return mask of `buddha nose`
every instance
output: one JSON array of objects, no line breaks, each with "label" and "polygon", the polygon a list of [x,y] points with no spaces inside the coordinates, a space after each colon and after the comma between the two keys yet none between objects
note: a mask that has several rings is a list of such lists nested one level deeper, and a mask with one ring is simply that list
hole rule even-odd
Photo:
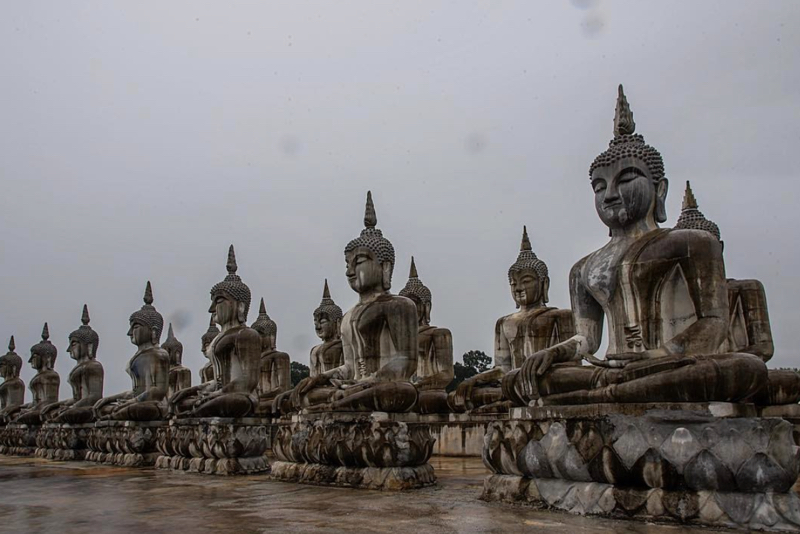
[{"label": "buddha nose", "polygon": [[619,197],[619,190],[617,184],[613,181],[607,186],[604,197],[604,202],[616,201]]},{"label": "buddha nose", "polygon": [[215,306],[215,302],[212,301],[212,302],[209,308],[208,312],[210,313],[214,313],[216,310]]}]

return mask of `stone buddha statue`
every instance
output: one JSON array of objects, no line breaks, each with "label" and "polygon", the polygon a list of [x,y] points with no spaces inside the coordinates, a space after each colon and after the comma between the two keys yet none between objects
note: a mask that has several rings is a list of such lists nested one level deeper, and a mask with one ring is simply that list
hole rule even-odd
[{"label": "stone buddha statue", "polygon": [[58,401],[60,378],[54,367],[57,355],[57,349],[49,340],[49,330],[46,322],[41,335],[42,341],[31,347],[31,355],[29,362],[32,368],[36,370],[34,377],[30,380],[29,385],[33,398],[31,403],[22,408],[15,421],[22,424],[33,425],[38,425],[42,422],[41,415],[42,411],[45,407]]},{"label": "stone buddha statue", "polygon": [[454,412],[493,413],[504,412],[515,403],[521,402],[514,393],[513,389],[504,390],[503,381],[513,380],[526,358],[539,351],[571,338],[576,333],[571,311],[547,306],[550,281],[548,267],[533,251],[526,227],[524,225],[520,251],[517,258],[508,271],[508,278],[511,294],[518,311],[500,318],[495,325],[495,338],[494,368],[464,380],[449,396],[448,401]]},{"label": "stone buddha statue", "polygon": [[233,244],[229,249],[227,266],[228,274],[225,279],[211,288],[211,304],[209,311],[221,327],[221,331],[210,343],[206,351],[213,363],[215,380],[212,388],[197,386],[179,391],[169,400],[172,408],[180,417],[226,417],[235,418],[244,417],[253,413],[258,404],[257,389],[260,373],[261,337],[257,331],[246,326],[246,321],[251,299],[250,289],[236,273],[238,269]]},{"label": "stone buddha statue", "polygon": [[267,314],[263,297],[260,302],[259,316],[250,327],[259,333],[261,337],[260,376],[258,387],[258,401],[257,414],[271,414],[273,410],[273,402],[278,395],[287,391],[291,388],[290,356],[276,349],[277,325]]},{"label": "stone buddha statue", "polygon": [[[757,355],[766,364],[774,354],[774,345],[769,318],[766,294],[762,283],[757,280],[745,280],[727,279],[729,308],[729,326],[728,335],[721,348],[723,352],[739,352]],[[762,389],[753,399],[757,405],[770,405],[793,404],[800,400],[800,374],[794,371],[769,369],[767,387]],[[716,238],[724,249],[720,230],[717,224],[707,219],[699,209],[698,204],[689,182],[687,180],[681,214],[674,229],[706,231]]]},{"label": "stone buddha statue", "polygon": [[[329,287],[326,278],[321,303],[313,312],[313,319],[316,334],[323,342],[313,347],[310,352],[310,363],[309,376],[314,377],[344,365],[341,337],[341,323],[343,315],[342,309],[331,298]],[[273,413],[289,414],[300,409],[301,403],[296,387],[277,396],[273,404]]]},{"label": "stone buddha statue", "polygon": [[216,324],[214,315],[212,314],[210,318],[210,323],[208,329],[201,338],[201,348],[203,355],[209,360],[200,370],[200,380],[202,384],[213,382],[215,379],[213,363],[208,355],[207,350],[211,343],[217,336],[220,332]]},{"label": "stone buddha statue", "polygon": [[371,193],[367,193],[365,229],[345,247],[346,275],[350,286],[359,296],[359,302],[343,316],[341,330],[344,365],[302,380],[296,388],[302,405],[312,411],[367,411],[404,412],[409,410],[417,403],[417,390],[410,381],[417,368],[417,310],[412,300],[389,293],[395,258],[393,246],[376,227],[377,219]]},{"label": "stone buddha statue", "polygon": [[42,419],[52,422],[61,423],[80,424],[92,422],[94,418],[93,405],[103,397],[104,370],[102,364],[96,360],[96,353],[99,343],[99,336],[89,325],[90,319],[87,305],[83,306],[82,325],[68,336],[69,346],[67,350],[71,358],[77,361],[69,375],[68,380],[72,388],[73,394],[72,398],[45,406],[42,410]]},{"label": "stone buddha statue", "polygon": [[[709,231],[658,228],[666,219],[665,203],[668,186],[661,155],[636,132],[632,113],[620,85],[614,123],[614,140],[589,168],[597,214],[610,231],[609,243],[579,261],[570,271],[570,292],[577,335],[527,357],[519,372],[508,385],[523,403],[537,399],[548,405],[607,403],[699,402],[713,401],[740,402],[751,400],[767,383],[767,368],[760,358],[752,354],[721,350],[729,331],[729,302],[721,244]],[[600,346],[604,320],[609,326],[608,350],[604,359],[594,356]],[[583,360],[588,360],[592,366],[559,366],[554,364]]]},{"label": "stone buddha statue", "polygon": [[178,391],[186,388],[191,387],[191,373],[190,369],[182,365],[182,359],[183,345],[174,335],[172,323],[170,323],[168,329],[168,335],[165,341],[160,347],[168,352],[170,362],[169,375],[168,398]]},{"label": "stone buddha statue", "polygon": [[132,390],[100,399],[94,406],[96,419],[139,421],[154,421],[163,419],[166,413],[165,399],[168,391],[170,359],[168,352],[159,346],[163,325],[163,318],[153,305],[153,296],[151,284],[148,280],[144,296],[144,305],[129,317],[130,327],[128,333],[132,343],[137,346],[137,351],[130,360],[126,370],[132,381]]},{"label": "stone buddha statue", "polygon": [[409,278],[405,286],[398,295],[408,298],[414,302],[417,311],[418,325],[418,346],[417,369],[411,380],[418,390],[418,402],[414,411],[424,414],[449,412],[446,389],[454,377],[452,335],[448,329],[429,325],[432,306],[432,293],[419,279],[415,262],[412,255]]},{"label": "stone buddha statue", "polygon": [[15,344],[14,337],[11,336],[8,347],[8,353],[0,357],[0,375],[4,380],[0,387],[0,423],[5,424],[19,411],[24,402],[25,384],[19,376],[22,365],[22,360],[20,356],[15,353]]}]

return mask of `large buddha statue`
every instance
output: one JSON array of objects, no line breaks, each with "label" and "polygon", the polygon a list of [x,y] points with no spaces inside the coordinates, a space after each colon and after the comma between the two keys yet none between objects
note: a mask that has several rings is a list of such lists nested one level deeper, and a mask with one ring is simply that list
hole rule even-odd
[{"label": "large buddha statue", "polygon": [[14,336],[11,336],[8,347],[8,353],[0,357],[0,375],[4,380],[0,387],[0,423],[4,424],[19,411],[24,402],[24,398],[25,388],[24,383],[19,376],[22,365],[22,360],[20,356],[16,354]]},{"label": "large buddha statue", "polygon": [[418,320],[418,349],[417,366],[412,382],[418,390],[419,397],[415,411],[424,414],[449,412],[446,389],[454,377],[452,335],[448,329],[429,325],[432,306],[432,293],[419,279],[415,262],[412,255],[409,278],[405,286],[398,294],[413,301],[416,307]]},{"label": "large buddha statue", "polygon": [[273,410],[273,402],[278,395],[287,391],[291,388],[291,382],[290,359],[289,354],[276,350],[277,325],[267,314],[263,297],[260,302],[259,315],[251,327],[257,331],[261,337],[260,375],[258,389],[258,401],[257,414],[271,414]]},{"label": "large buddha statue", "polygon": [[169,379],[169,354],[159,345],[163,327],[163,318],[153,305],[153,296],[151,284],[148,280],[144,296],[144,305],[129,317],[130,327],[128,333],[132,343],[137,346],[137,350],[129,362],[126,370],[132,381],[132,390],[100,399],[94,406],[95,415],[97,419],[137,421],[153,421],[163,419],[166,413],[165,399],[168,391]]},{"label": "large buddha statue", "polygon": [[[733,351],[757,355],[766,363],[774,356],[774,346],[769,317],[765,290],[761,281],[728,279],[729,321],[729,330],[721,350],[727,352]],[[800,398],[800,374],[791,370],[769,369],[768,374],[768,384],[753,399],[758,405],[776,405],[797,403]],[[718,225],[709,219],[700,211],[689,181],[687,181],[681,214],[674,229],[706,231],[715,237],[724,249],[724,243],[721,239],[721,233]]]},{"label": "large buddha statue", "polygon": [[169,374],[168,398],[178,391],[186,388],[191,387],[191,373],[190,369],[182,365],[182,361],[183,345],[174,335],[172,323],[169,323],[167,339],[160,347],[168,352],[170,365]]},{"label": "large buddha statue", "polygon": [[389,293],[395,260],[394,248],[376,227],[377,219],[370,192],[368,192],[365,219],[365,228],[359,237],[351,241],[345,248],[346,274],[350,286],[359,296],[359,302],[344,315],[341,328],[344,365],[300,381],[297,387],[302,406],[312,411],[369,411],[402,412],[410,410],[417,401],[417,390],[410,381],[416,369],[418,344],[417,339],[417,310],[412,300]]},{"label": "large buddha statue", "polygon": [[[767,383],[767,368],[760,358],[752,354],[722,350],[729,331],[729,302],[721,244],[711,233],[698,230],[658,228],[666,219],[665,203],[668,186],[661,155],[635,132],[634,119],[620,85],[614,124],[614,138],[606,151],[596,158],[590,169],[596,212],[610,231],[609,243],[579,261],[570,272],[570,291],[577,335],[528,357],[510,386],[522,402],[538,399],[548,405],[604,403],[702,402],[709,401],[738,402],[751,400]],[[604,320],[609,326],[608,350],[604,359],[594,356],[600,347]],[[554,364],[577,361],[587,359],[592,366],[559,366]]]},{"label": "large buddha statue", "polygon": [[208,312],[214,314],[222,332],[213,339],[207,350],[214,364],[215,384],[210,388],[198,386],[179,391],[169,400],[174,410],[181,417],[244,417],[254,412],[258,402],[256,390],[258,385],[260,372],[261,338],[258,332],[245,324],[251,300],[250,289],[236,273],[238,269],[233,244],[229,249],[227,266],[228,276],[211,289],[211,305]]},{"label": "large buddha statue", "polygon": [[[344,365],[341,337],[341,323],[343,315],[342,309],[331,298],[329,287],[326,278],[320,304],[313,312],[314,331],[323,342],[313,347],[310,352],[310,361],[309,376],[314,377]],[[273,413],[287,414],[300,410],[301,404],[297,387],[278,395],[273,404]]]},{"label": "large buddha statue", "polygon": [[22,408],[15,420],[18,423],[30,425],[38,425],[42,422],[41,417],[42,410],[47,406],[58,401],[60,378],[54,367],[57,355],[57,349],[49,340],[49,330],[46,322],[41,335],[42,340],[31,348],[31,355],[29,362],[32,368],[36,370],[34,377],[28,382],[33,398],[31,403]]},{"label": "large buddha statue", "polygon": [[215,322],[215,318],[213,314],[211,314],[208,330],[201,336],[201,350],[203,354],[208,360],[199,371],[201,383],[206,383],[213,382],[215,379],[214,367],[210,357],[207,352],[207,350],[213,340],[218,336],[220,332]]},{"label": "large buddha statue", "polygon": [[96,360],[97,350],[99,343],[99,336],[89,325],[90,319],[87,305],[84,305],[82,315],[82,325],[68,336],[69,346],[67,350],[71,358],[77,362],[69,375],[68,380],[73,392],[72,398],[49,405],[42,409],[42,419],[52,422],[76,424],[88,423],[94,420],[93,406],[103,395],[104,372],[102,364]]},{"label": "large buddha statue", "polygon": [[495,367],[463,381],[449,396],[448,402],[454,411],[468,411],[472,413],[504,413],[511,405],[521,402],[512,388],[504,388],[502,384],[512,382],[525,359],[539,351],[571,338],[576,333],[571,310],[560,309],[547,306],[550,281],[547,265],[533,251],[526,227],[523,227],[522,241],[517,259],[508,270],[508,278],[511,294],[518,311],[500,318],[495,325],[494,361]]}]

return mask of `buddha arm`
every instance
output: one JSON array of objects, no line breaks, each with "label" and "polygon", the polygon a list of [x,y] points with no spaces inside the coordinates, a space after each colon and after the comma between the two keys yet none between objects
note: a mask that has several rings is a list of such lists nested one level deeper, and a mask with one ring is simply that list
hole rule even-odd
[{"label": "buddha arm", "polygon": [[728,324],[728,295],[721,246],[713,235],[703,232],[692,232],[693,238],[689,245],[691,250],[678,260],[687,282],[688,290],[694,306],[697,320],[683,331],[669,340],[664,340],[661,348],[664,355],[668,354],[695,355],[716,353],[727,336]]},{"label": "buddha arm", "polygon": [[78,408],[92,406],[103,397],[104,371],[102,366],[99,362],[93,361],[94,365],[88,367],[83,371],[84,377],[80,380],[84,388],[79,383],[77,388],[73,385],[75,400],[73,407]]},{"label": "buddha arm", "polygon": [[410,299],[398,299],[385,316],[386,323],[394,345],[395,352],[389,362],[377,371],[376,376],[377,381],[408,381],[416,370],[416,364],[418,352],[418,323],[416,305]]},{"label": "buddha arm", "polygon": [[414,383],[418,387],[425,387],[431,385],[434,387],[445,387],[454,379],[453,359],[452,336],[451,332],[447,329],[443,328],[438,328],[432,337],[433,347],[436,361],[433,367],[438,370],[432,375],[420,378]]},{"label": "buddha arm", "polygon": [[257,388],[259,379],[261,363],[261,340],[257,331],[249,328],[244,328],[236,334],[235,347],[242,371],[239,376],[232,377],[230,381],[221,388],[221,394],[236,393],[250,394]]}]

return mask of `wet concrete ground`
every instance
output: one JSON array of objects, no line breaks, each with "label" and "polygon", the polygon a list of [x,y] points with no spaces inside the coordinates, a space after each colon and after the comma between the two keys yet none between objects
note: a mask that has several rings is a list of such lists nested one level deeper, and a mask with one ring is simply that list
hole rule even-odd
[{"label": "wet concrete ground", "polygon": [[318,487],[272,482],[261,476],[229,478],[103,466],[87,463],[65,463],[0,456],[0,533],[90,534],[123,533],[143,534],[318,533],[495,533],[527,532],[541,534],[626,533],[656,534],[698,532],[697,528],[618,521],[532,510],[527,508],[485,503],[478,500],[486,471],[479,459],[434,458],[432,462],[439,478],[438,487],[403,493],[390,493]]}]

